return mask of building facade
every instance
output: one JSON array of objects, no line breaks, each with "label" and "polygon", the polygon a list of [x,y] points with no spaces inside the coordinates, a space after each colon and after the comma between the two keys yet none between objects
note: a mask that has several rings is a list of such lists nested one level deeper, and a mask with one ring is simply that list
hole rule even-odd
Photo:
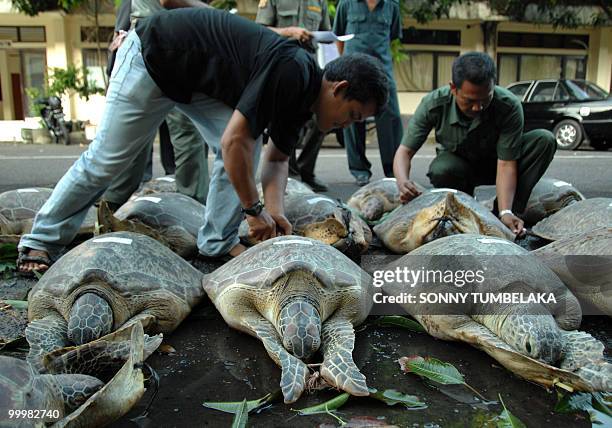
[{"label": "building facade", "polygon": [[[482,3],[452,9],[449,18],[422,25],[406,16],[403,21],[402,49],[406,55],[405,60],[394,66],[401,111],[405,114],[413,113],[421,98],[428,92],[449,82],[453,58],[468,51],[486,51],[494,57],[498,66],[499,84],[506,85],[515,81],[538,78],[587,78],[609,92],[612,82],[612,26],[582,27],[578,29],[553,28],[550,24],[513,22],[492,12]],[[0,121],[19,121],[32,115],[27,88],[43,88],[47,71],[54,67],[66,68],[69,64],[87,67],[91,78],[100,87],[104,87],[103,71],[106,64],[106,48],[112,37],[114,22],[113,2],[104,3],[98,17],[100,30],[99,37],[103,52],[100,57],[97,50],[94,14],[85,9],[69,14],[57,11],[42,13],[32,18],[12,10],[10,0],[0,0]],[[71,94],[62,100],[67,118],[96,124],[101,116],[104,97],[96,94],[87,101]],[[247,17],[255,17],[258,0],[239,0],[238,12]]]}]

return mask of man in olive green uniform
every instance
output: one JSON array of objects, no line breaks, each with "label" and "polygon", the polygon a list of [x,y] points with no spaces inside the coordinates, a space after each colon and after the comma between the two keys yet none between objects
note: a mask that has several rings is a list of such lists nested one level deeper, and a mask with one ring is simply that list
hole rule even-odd
[{"label": "man in olive green uniform", "polygon": [[[167,115],[166,120],[174,152],[175,172],[177,191],[193,198],[204,204],[207,198],[209,179],[207,157],[207,147],[201,135],[191,121],[182,113],[174,109]],[[131,167],[115,178],[103,197],[114,208],[120,207],[139,186],[142,180],[152,152],[152,146],[146,146],[133,162]],[[174,0],[170,3],[166,0],[132,0],[122,2],[121,8],[129,8],[130,22],[130,28],[133,28],[138,20],[167,9],[186,7],[209,7],[206,3],[196,0]]]},{"label": "man in olive green uniform", "polygon": [[[354,38],[344,43],[338,42],[339,54],[348,54],[357,52],[372,55],[382,62],[391,85],[390,95],[387,106],[375,117],[378,144],[383,170],[386,177],[393,177],[393,157],[401,141],[403,132],[396,87],[393,74],[392,58],[390,46],[393,40],[401,38],[402,31],[399,2],[395,0],[339,0],[333,28],[336,35],[355,34]],[[358,122],[344,129],[344,139],[350,172],[355,178],[358,185],[362,186],[368,183],[371,176],[371,164],[366,156],[366,122]]]},{"label": "man in olive green uniform", "polygon": [[[312,38],[312,31],[329,31],[331,27],[327,6],[327,0],[260,0],[256,18],[256,22],[264,25],[282,36],[298,40],[303,47],[312,54],[317,50]],[[315,121],[311,119],[302,131],[302,136],[298,146],[303,146],[300,156],[296,159],[295,150],[291,156],[289,166],[293,173],[297,173],[305,183],[312,187],[316,191],[327,191],[327,186],[316,178],[314,172],[317,157],[325,135],[316,126]]]},{"label": "man in olive green uniform", "polygon": [[431,130],[435,128],[435,136],[438,144],[437,155],[430,165],[428,175],[433,186],[453,188],[472,194],[476,185],[495,183],[497,197],[495,211],[505,225],[518,235],[524,233],[523,222],[520,218],[534,186],[544,174],[554,156],[556,145],[553,133],[540,129],[523,133],[524,118],[521,103],[511,92],[494,84],[496,77],[495,65],[490,57],[483,53],[471,52],[460,56],[453,63],[451,84],[433,91],[423,99],[409,122],[407,130],[394,158],[394,173],[397,180],[401,200],[405,203],[420,194],[409,177],[412,158],[425,141]]}]

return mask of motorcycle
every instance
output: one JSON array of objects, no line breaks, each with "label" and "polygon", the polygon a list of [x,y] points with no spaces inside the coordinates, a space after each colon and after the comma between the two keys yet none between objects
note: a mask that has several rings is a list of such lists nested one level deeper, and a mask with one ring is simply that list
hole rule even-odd
[{"label": "motorcycle", "polygon": [[46,127],[50,132],[54,138],[55,143],[57,144],[61,143],[66,145],[69,144],[69,130],[65,120],[64,114],[60,98],[53,96],[37,99],[36,102],[40,107],[41,116]]}]

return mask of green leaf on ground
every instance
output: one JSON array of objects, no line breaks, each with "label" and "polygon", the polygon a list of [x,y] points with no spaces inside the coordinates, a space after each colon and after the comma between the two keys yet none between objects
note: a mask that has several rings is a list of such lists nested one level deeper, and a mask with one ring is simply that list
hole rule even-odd
[{"label": "green leaf on ground", "polygon": [[16,270],[16,262],[18,255],[17,245],[12,243],[4,243],[0,245],[0,273],[8,271]]},{"label": "green leaf on ground", "polygon": [[440,384],[446,385],[465,384],[464,376],[451,364],[431,357],[424,358],[420,356],[413,356],[411,357],[402,357],[399,361],[402,370],[406,372],[411,372]]},{"label": "green leaf on ground", "polygon": [[346,403],[350,396],[350,394],[346,393],[342,393],[334,398],[323,403],[317,405],[302,409],[292,409],[300,415],[311,415],[325,413],[329,413],[332,411],[336,410]]},{"label": "green leaf on ground", "polygon": [[[204,402],[202,406],[216,410],[222,411],[228,413],[237,414],[240,410],[243,402]],[[246,401],[247,411],[248,413],[255,409],[265,404],[272,402],[276,394],[270,393],[265,396],[255,400]]]},{"label": "green leaf on ground", "polygon": [[425,408],[427,407],[426,403],[420,401],[418,397],[411,395],[404,394],[396,390],[392,389],[388,389],[383,391],[379,391],[374,388],[369,388],[370,396],[371,397],[378,400],[383,402],[390,406],[393,406],[397,404],[401,404],[408,408]]},{"label": "green leaf on ground", "polygon": [[248,420],[248,415],[247,402],[245,398],[239,408],[233,420],[231,428],[245,428]]},{"label": "green leaf on ground", "polygon": [[397,327],[405,328],[406,329],[417,332],[425,332],[425,329],[417,322],[408,318],[402,316],[395,315],[391,316],[383,316],[375,320],[374,325]]},{"label": "green leaf on ground", "polygon": [[17,300],[0,300],[0,304],[5,303],[3,304],[7,304],[16,309],[20,309],[25,310],[28,308],[28,303],[27,301]]},{"label": "green leaf on ground", "polygon": [[402,371],[409,373],[414,373],[431,381],[444,385],[463,385],[469,389],[485,402],[489,401],[481,394],[471,386],[465,382],[464,377],[452,364],[430,357],[413,356],[409,357],[403,357],[398,360]]},{"label": "green leaf on ground", "polygon": [[560,413],[575,413],[583,411],[588,413],[593,426],[612,425],[612,410],[611,408],[612,394],[599,392],[595,393],[585,393],[580,392],[564,395],[558,392],[558,401],[553,411]]},{"label": "green leaf on ground", "polygon": [[500,395],[499,394],[500,401],[502,405],[503,409],[502,413],[497,417],[497,428],[526,428],[526,425],[519,419],[510,412],[506,407]]}]

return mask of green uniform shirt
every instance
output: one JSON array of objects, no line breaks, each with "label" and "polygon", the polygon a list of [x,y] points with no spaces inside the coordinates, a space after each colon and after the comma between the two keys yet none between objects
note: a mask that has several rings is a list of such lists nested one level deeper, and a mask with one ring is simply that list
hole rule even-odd
[{"label": "green uniform shirt", "polygon": [[268,26],[278,28],[282,28],[294,26],[304,28],[309,31],[330,30],[331,28],[326,0],[260,0],[255,22]]},{"label": "green uniform shirt", "polygon": [[458,109],[454,97],[451,93],[449,85],[431,92],[423,98],[414,115],[409,122],[407,129],[402,140],[402,145],[417,151],[426,140],[432,128],[435,129],[436,142],[442,146],[442,150],[447,150],[469,160],[496,158],[500,160],[517,160],[521,154],[520,139],[522,135],[524,122],[521,103],[511,92],[500,86],[495,87],[493,100],[480,116],[471,120],[467,119]]},{"label": "green uniform shirt", "polygon": [[338,3],[333,30],[336,35],[356,34],[354,38],[346,42],[344,46],[344,53],[352,53],[357,52],[369,54],[379,59],[385,67],[388,73],[392,76],[392,59],[390,45],[392,40],[401,38],[402,32],[399,3],[395,0],[379,0],[374,9],[370,11],[365,0],[342,0]]}]

